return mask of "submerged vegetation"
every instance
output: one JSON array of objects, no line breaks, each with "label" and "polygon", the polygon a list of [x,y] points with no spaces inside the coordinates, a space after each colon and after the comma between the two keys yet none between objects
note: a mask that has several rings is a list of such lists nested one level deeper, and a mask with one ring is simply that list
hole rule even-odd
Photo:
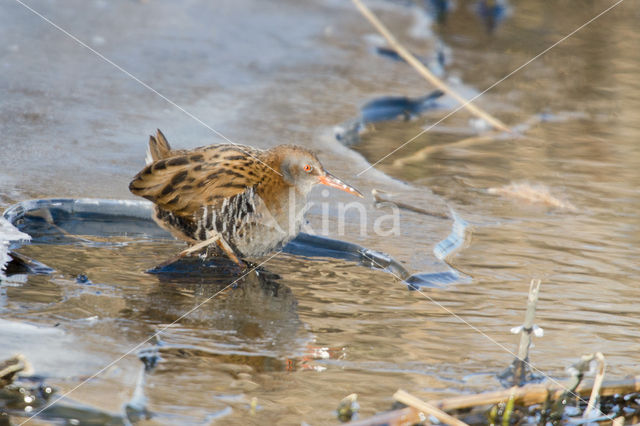
[{"label": "submerged vegetation", "polygon": [[[529,352],[533,336],[543,337],[543,330],[533,323],[541,285],[541,280],[532,280],[530,287],[523,325],[511,329],[512,333],[521,335],[516,356],[511,365],[498,376],[506,390],[473,394],[426,402],[402,390],[398,390],[392,397],[406,408],[399,408],[348,424],[356,426],[401,425],[440,423],[461,426],[468,424],[503,424],[578,424],[610,422],[620,426],[628,419],[634,424],[640,420],[640,376],[612,381],[604,381],[606,361],[601,353],[586,355],[568,369],[571,377],[563,383],[545,375],[530,363]],[[358,410],[351,408],[358,397],[353,393],[339,404],[338,419],[342,421],[354,420]],[[594,381],[585,383],[585,377],[595,371]]]}]

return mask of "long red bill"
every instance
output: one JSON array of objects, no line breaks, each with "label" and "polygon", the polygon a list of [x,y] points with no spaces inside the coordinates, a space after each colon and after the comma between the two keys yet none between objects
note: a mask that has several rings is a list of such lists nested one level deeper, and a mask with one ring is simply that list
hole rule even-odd
[{"label": "long red bill", "polygon": [[322,184],[331,187],[342,190],[351,194],[364,198],[362,194],[356,189],[346,184],[342,181],[336,177],[325,171],[325,175],[318,176],[318,181]]}]

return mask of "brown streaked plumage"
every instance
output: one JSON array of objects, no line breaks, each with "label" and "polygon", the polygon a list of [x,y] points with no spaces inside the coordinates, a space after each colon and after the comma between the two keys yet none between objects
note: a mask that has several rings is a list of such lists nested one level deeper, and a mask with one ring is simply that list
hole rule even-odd
[{"label": "brown streaked plumage", "polygon": [[130,191],[155,203],[155,220],[175,236],[190,243],[191,247],[180,254],[183,255],[206,248],[213,249],[216,254],[225,254],[236,262],[238,257],[258,257],[280,248],[297,235],[302,224],[308,193],[315,184],[323,184],[360,196],[358,191],[326,172],[314,153],[304,148],[292,145],[280,145],[268,150],[261,150],[246,146],[226,144],[205,146],[189,150],[173,150],[159,129],[156,136],[150,136],[147,166],[134,177],[129,186]]}]

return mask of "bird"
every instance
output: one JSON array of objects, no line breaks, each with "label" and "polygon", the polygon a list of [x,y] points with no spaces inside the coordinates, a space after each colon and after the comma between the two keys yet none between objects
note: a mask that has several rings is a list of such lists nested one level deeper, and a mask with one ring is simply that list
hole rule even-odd
[{"label": "bird", "polygon": [[308,194],[315,185],[320,184],[341,190],[356,196],[363,197],[362,193],[325,170],[315,153],[303,147],[292,145],[279,145],[266,150],[235,144],[216,144],[190,149],[172,149],[164,134],[158,129],[155,136],[150,136],[146,165],[130,182],[129,189],[134,194],[154,202],[154,220],[174,236],[188,243],[189,247],[162,265],[168,264],[189,254],[205,251],[204,256],[225,256],[241,266],[241,259],[261,257],[282,248],[299,233],[304,220]]}]

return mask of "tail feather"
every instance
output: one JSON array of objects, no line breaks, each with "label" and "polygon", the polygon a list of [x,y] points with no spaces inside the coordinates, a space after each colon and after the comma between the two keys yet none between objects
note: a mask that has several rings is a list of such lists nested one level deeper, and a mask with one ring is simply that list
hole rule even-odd
[{"label": "tail feather", "polygon": [[157,133],[155,137],[150,135],[149,143],[149,147],[145,161],[147,165],[162,159],[170,156],[171,148],[166,138],[159,128],[157,129]]}]

